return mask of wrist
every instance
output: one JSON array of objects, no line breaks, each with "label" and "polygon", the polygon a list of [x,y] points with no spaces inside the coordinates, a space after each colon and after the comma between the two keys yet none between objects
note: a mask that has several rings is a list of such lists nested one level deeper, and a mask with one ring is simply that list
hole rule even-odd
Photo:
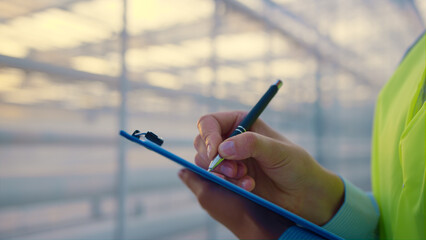
[{"label": "wrist", "polygon": [[323,186],[325,190],[328,197],[324,198],[325,202],[324,203],[325,207],[324,216],[328,216],[324,218],[324,222],[319,225],[323,225],[330,221],[338,211],[342,205],[344,201],[345,194],[345,189],[344,184],[341,178],[337,175],[327,170],[326,169],[328,181],[328,183]]},{"label": "wrist", "polygon": [[332,219],[337,212],[341,206],[344,200],[344,184],[342,180],[339,176],[320,166],[317,176],[313,178],[313,185],[311,194],[309,198],[311,204],[309,208],[312,212],[312,217],[311,221],[318,225],[322,226]]}]

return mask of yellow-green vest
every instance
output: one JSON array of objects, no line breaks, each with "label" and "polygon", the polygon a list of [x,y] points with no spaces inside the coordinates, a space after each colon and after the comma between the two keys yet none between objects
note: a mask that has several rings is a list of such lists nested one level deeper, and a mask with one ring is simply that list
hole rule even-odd
[{"label": "yellow-green vest", "polygon": [[425,174],[426,150],[425,135],[426,131],[425,106],[425,72],[426,44],[425,35],[418,41],[411,49],[403,60],[394,74],[382,90],[377,101],[374,123],[372,158],[372,190],[380,208],[379,235],[381,239],[426,239],[425,232],[425,191],[426,187]]}]

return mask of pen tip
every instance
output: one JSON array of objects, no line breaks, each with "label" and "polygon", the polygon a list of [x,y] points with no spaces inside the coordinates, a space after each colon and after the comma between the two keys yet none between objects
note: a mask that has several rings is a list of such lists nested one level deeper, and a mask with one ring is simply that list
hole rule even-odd
[{"label": "pen tip", "polygon": [[208,168],[207,172],[211,172],[212,170],[212,168]]},{"label": "pen tip", "polygon": [[279,88],[277,89],[281,88],[281,87],[283,84],[281,80],[277,80],[277,82],[273,85],[275,85]]}]

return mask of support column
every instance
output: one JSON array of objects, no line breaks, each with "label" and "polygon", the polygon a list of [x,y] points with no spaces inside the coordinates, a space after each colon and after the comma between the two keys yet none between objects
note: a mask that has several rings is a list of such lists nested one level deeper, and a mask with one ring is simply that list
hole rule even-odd
[{"label": "support column", "polygon": [[[114,239],[125,239],[126,215],[126,202],[127,190],[126,154],[127,156],[126,142],[120,139],[118,142],[118,154],[117,169],[116,182],[117,204],[116,227]],[[121,39],[121,74],[119,79],[120,95],[121,101],[119,111],[119,129],[127,129],[127,95],[128,87],[127,70],[126,57],[128,37],[127,32],[127,0],[123,0],[122,26]]]}]

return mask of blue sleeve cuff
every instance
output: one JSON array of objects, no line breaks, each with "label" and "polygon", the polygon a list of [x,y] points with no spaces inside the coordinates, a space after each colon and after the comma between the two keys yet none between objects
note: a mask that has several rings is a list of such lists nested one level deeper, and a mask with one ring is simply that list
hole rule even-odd
[{"label": "blue sleeve cuff", "polygon": [[342,178],[345,186],[345,197],[344,202],[334,217],[326,224],[321,227],[345,239],[376,239],[376,230],[380,214],[376,202],[373,197]]},{"label": "blue sleeve cuff", "polygon": [[291,239],[292,240],[310,240],[325,239],[311,232],[299,227],[295,225],[289,228],[280,236],[279,240]]}]

